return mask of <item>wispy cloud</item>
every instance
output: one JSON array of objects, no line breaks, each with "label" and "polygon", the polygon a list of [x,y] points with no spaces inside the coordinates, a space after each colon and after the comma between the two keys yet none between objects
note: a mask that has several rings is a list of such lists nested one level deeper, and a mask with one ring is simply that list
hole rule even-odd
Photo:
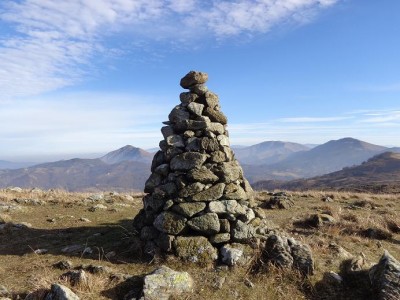
[{"label": "wispy cloud", "polygon": [[211,0],[207,1],[193,0],[104,0],[88,1],[74,0],[64,1],[30,0],[13,1],[3,0],[0,5],[0,24],[6,25],[12,30],[0,39],[0,78],[1,102],[20,96],[35,95],[75,84],[90,74],[91,60],[96,55],[101,55],[106,52],[104,40],[112,35],[129,31],[133,34],[133,39],[145,38],[159,41],[167,38],[173,42],[211,36],[218,40],[243,34],[265,33],[281,23],[303,23],[309,21],[320,10],[334,5],[338,0],[247,0],[223,1]]},{"label": "wispy cloud", "polygon": [[361,110],[344,113],[336,117],[309,117],[281,118],[268,121],[270,122],[260,123],[230,124],[229,128],[232,144],[242,144],[249,145],[268,140],[284,140],[302,143],[323,143],[331,139],[337,139],[349,136],[377,144],[388,145],[400,145],[400,136],[398,133],[400,129],[400,110],[396,108],[383,110]]},{"label": "wispy cloud", "polygon": [[311,123],[330,122],[341,121],[353,118],[351,117],[295,117],[293,118],[282,118],[277,120],[277,121],[287,123]]}]

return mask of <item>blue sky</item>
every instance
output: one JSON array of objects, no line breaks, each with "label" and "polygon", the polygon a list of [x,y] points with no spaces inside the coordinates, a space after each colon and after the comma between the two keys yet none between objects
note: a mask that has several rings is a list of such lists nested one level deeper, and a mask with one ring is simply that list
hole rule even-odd
[{"label": "blue sky", "polygon": [[280,140],[304,143],[323,143],[329,140],[350,136],[381,145],[400,145],[400,17],[400,2],[396,0],[239,0],[232,1],[201,0],[71,0],[67,1],[45,0],[1,0],[0,5],[0,143],[0,159],[16,160],[58,158],[110,151],[128,144],[144,148],[156,147],[161,137],[160,128],[173,106],[179,103],[179,79],[191,69],[207,72],[209,77],[208,87],[219,95],[223,111],[228,116],[231,144],[249,145],[268,140]]}]

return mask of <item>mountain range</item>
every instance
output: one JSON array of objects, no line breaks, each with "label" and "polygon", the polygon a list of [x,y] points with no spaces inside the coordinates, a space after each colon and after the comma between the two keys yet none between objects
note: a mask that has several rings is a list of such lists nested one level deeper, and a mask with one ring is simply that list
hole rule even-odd
[{"label": "mountain range", "polygon": [[254,188],[259,190],[264,189],[270,190],[275,189],[298,190],[316,189],[321,190],[342,190],[362,192],[387,193],[400,193],[400,153],[387,152],[377,155],[364,162],[360,165],[343,168],[342,170],[319,176],[307,179],[302,179],[285,182],[273,180],[265,181],[260,181],[253,184]]},{"label": "mountain range", "polygon": [[[0,187],[12,186],[50,188],[60,188],[72,191],[107,190],[143,190],[144,183],[150,174],[150,164],[154,154],[139,148],[128,145],[95,159],[73,159],[41,164],[15,169],[0,166]],[[372,144],[351,138],[344,138],[313,147],[296,143],[276,141],[269,141],[251,146],[232,146],[237,158],[242,165],[247,179],[253,184],[257,182],[278,182],[318,176],[358,165],[374,156],[388,151],[395,152],[400,152],[400,148],[391,148]]]}]

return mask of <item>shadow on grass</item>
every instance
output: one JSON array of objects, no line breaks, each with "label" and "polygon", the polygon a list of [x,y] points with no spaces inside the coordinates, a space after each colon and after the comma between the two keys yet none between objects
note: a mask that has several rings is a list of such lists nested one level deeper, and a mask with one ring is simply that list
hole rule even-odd
[{"label": "shadow on grass", "polygon": [[[75,227],[56,229],[43,229],[31,228],[17,224],[8,223],[0,232],[0,255],[15,255],[20,256],[45,250],[46,254],[70,256],[98,259],[106,259],[113,263],[123,263],[140,262],[145,261],[141,251],[141,245],[140,241],[133,232],[131,219],[125,219],[115,223],[104,223],[92,227],[88,226]],[[64,248],[75,245],[75,250],[68,251]],[[115,256],[111,253],[115,251]]]},{"label": "shadow on grass", "polygon": [[328,300],[355,300],[376,299],[370,281],[368,270],[361,270],[353,271],[349,270],[352,259],[342,261],[340,266],[340,270],[339,274],[343,280],[341,283],[324,279],[315,284],[315,293],[312,299],[317,300],[321,299]]}]

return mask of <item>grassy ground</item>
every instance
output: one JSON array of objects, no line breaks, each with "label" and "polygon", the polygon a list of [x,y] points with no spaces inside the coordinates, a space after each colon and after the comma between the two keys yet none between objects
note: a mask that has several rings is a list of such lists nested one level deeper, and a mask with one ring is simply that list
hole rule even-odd
[{"label": "grassy ground", "polygon": [[[171,258],[149,261],[141,259],[139,251],[132,242],[131,221],[142,206],[141,194],[119,195],[105,193],[102,200],[90,200],[91,194],[71,193],[60,191],[25,191],[20,192],[0,190],[0,223],[4,223],[0,231],[0,284],[12,291],[16,300],[32,291],[49,288],[51,283],[59,282],[71,287],[82,299],[123,299],[124,294],[140,283],[137,277],[152,271],[160,264],[164,264],[176,270],[187,270],[195,280],[195,292],[183,299],[302,299],[323,299],[322,276],[327,271],[340,272],[346,255],[338,254],[336,244],[355,256],[363,257],[365,270],[377,262],[385,249],[400,260],[400,195],[385,195],[311,192],[291,194],[294,206],[288,209],[264,210],[268,219],[287,231],[291,235],[311,246],[316,263],[316,273],[306,279],[294,271],[284,271],[270,266],[263,272],[252,272],[251,266],[235,267],[230,270],[213,266],[198,266]],[[59,276],[65,272],[51,266],[62,260],[68,260],[76,267],[83,265],[99,265],[110,268],[106,273],[88,274],[88,282],[74,287]],[[328,213],[336,219],[336,223],[317,228],[311,227],[307,221],[311,215],[316,213]],[[63,253],[63,248],[72,245],[83,246],[75,253]],[[257,199],[262,203],[271,197],[265,192],[258,192]],[[324,196],[332,197],[334,202],[322,202]],[[92,253],[81,254],[84,247],[90,247]],[[34,252],[39,249],[48,249],[43,255]],[[358,295],[350,292],[349,298],[356,299]],[[92,209],[100,203],[103,207]],[[360,299],[366,295],[359,295]]]}]

